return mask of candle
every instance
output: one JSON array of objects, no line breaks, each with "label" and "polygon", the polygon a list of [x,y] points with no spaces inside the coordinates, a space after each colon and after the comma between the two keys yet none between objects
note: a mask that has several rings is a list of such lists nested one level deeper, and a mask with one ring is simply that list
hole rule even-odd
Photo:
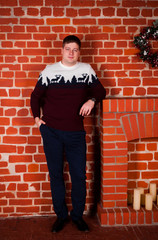
[{"label": "candle", "polygon": [[144,188],[140,187],[137,188],[140,192],[141,197],[140,195],[141,200],[139,201],[141,201],[141,205],[145,205],[145,201]]},{"label": "candle", "polygon": [[135,210],[139,210],[140,208],[140,190],[138,189],[134,189],[134,193],[133,206],[134,211]]},{"label": "candle", "polygon": [[148,210],[152,210],[153,202],[153,196],[149,193],[147,194],[145,194],[145,209]]},{"label": "candle", "polygon": [[156,201],[156,183],[150,183],[150,194],[152,195],[153,201]]},{"label": "candle", "polygon": [[140,187],[136,188],[140,191],[140,194],[144,194],[144,188]]}]

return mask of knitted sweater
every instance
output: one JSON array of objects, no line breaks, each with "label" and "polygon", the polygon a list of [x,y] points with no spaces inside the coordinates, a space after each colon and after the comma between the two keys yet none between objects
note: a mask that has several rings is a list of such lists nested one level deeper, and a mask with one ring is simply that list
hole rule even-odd
[{"label": "knitted sweater", "polygon": [[[46,122],[46,125],[56,129],[68,131],[77,131],[84,130],[83,123],[83,117],[79,113],[81,107],[89,98],[95,98],[97,103],[98,102],[105,98],[105,90],[99,81],[94,71],[89,64],[78,62],[72,67],[68,67],[59,62],[56,63],[48,66],[42,71],[40,75],[37,83],[31,95],[31,107],[34,118],[42,116],[42,120]],[[42,114],[40,113],[42,108]]]}]

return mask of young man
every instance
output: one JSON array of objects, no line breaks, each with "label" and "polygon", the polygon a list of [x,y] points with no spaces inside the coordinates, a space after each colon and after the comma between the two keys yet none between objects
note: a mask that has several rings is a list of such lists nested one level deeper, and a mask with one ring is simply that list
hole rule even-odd
[{"label": "young man", "polygon": [[[85,132],[83,124],[83,118],[90,114],[95,104],[105,98],[105,90],[97,78],[96,74],[89,64],[78,62],[81,44],[79,38],[73,35],[69,35],[63,40],[62,53],[62,61],[56,63],[48,66],[42,71],[34,90],[31,95],[31,108],[37,126],[40,130],[43,141],[44,150],[46,157],[49,171],[52,197],[54,209],[57,216],[57,219],[53,225],[52,229],[53,233],[62,230],[67,220],[68,212],[65,200],[65,187],[63,179],[63,153],[64,151],[68,162],[72,185],[71,195],[72,199],[72,205],[73,209],[70,213],[72,220],[80,231],[88,231],[89,229],[82,217],[85,208],[86,192],[86,149]],[[42,118],[41,115],[41,107],[42,109]]]}]

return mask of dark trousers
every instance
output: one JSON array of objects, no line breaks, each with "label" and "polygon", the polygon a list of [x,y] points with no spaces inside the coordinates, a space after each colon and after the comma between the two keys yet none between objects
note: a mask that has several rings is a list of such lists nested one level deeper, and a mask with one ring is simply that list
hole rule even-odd
[{"label": "dark trousers", "polygon": [[68,210],[65,201],[65,186],[63,178],[63,153],[65,153],[68,162],[72,185],[71,193],[72,203],[73,208],[71,212],[71,216],[74,221],[82,217],[85,206],[86,194],[86,148],[85,131],[63,131],[52,128],[42,124],[40,127],[40,129],[43,140],[44,151],[46,156],[47,162],[50,178],[51,189],[53,204],[56,215],[60,218],[66,218],[68,215]]}]

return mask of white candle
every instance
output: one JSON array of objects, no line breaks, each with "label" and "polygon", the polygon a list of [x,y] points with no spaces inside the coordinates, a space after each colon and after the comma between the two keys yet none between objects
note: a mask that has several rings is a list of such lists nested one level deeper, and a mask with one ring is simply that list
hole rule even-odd
[{"label": "white candle", "polygon": [[145,209],[148,210],[152,210],[153,202],[153,196],[149,193],[147,194],[145,194]]},{"label": "white candle", "polygon": [[134,189],[134,194],[133,205],[133,209],[136,210],[140,210],[140,190],[138,189]]},{"label": "white candle", "polygon": [[153,201],[156,201],[156,183],[150,183],[150,194],[152,195]]},{"label": "white candle", "polygon": [[140,187],[137,188],[140,192],[141,197],[140,195],[141,200],[139,201],[141,201],[141,205],[145,205],[144,192],[144,188]]},{"label": "white candle", "polygon": [[140,191],[140,194],[144,194],[144,188],[140,187],[136,188]]}]

